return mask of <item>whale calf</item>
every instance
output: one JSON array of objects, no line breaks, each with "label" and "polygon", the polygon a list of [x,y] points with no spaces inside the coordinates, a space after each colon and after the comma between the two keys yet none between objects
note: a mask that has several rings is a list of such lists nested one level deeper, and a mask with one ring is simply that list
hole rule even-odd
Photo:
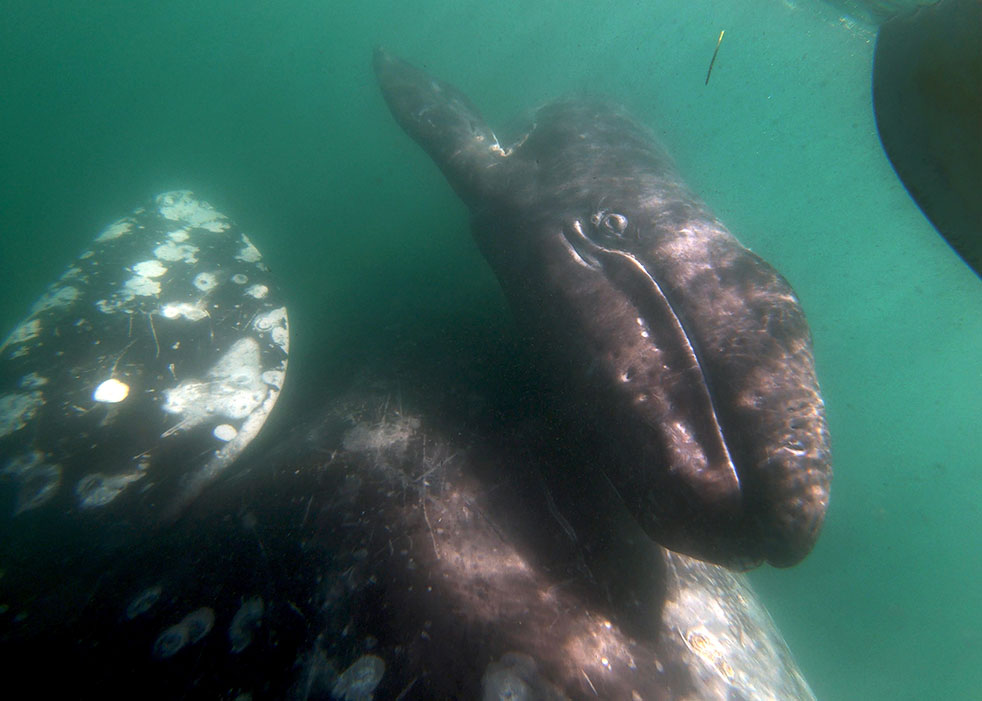
[{"label": "whale calf", "polygon": [[557,403],[573,422],[568,441],[590,434],[601,437],[595,460],[649,536],[666,547],[731,567],[751,567],[765,560],[777,566],[795,565],[814,547],[827,507],[831,474],[829,438],[813,357],[810,332],[797,297],[779,272],[743,246],[684,184],[652,136],[620,108],[603,101],[560,101],[538,109],[528,129],[509,145],[502,143],[462,92],[378,48],[373,64],[384,98],[398,123],[433,159],[471,211],[474,238],[497,277],[514,314],[557,390]]}]

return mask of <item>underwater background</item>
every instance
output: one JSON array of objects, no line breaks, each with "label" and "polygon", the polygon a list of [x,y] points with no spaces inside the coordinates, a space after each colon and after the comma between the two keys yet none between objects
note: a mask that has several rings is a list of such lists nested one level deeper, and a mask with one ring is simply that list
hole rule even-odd
[{"label": "underwater background", "polygon": [[[502,134],[535,107],[562,94],[602,94],[624,104],[655,132],[675,158],[680,172],[738,238],[784,273],[796,290],[810,319],[833,439],[835,478],[825,531],[810,558],[791,570],[760,569],[751,578],[819,699],[979,698],[982,685],[982,285],[919,213],[881,151],[869,100],[874,31],[817,2],[771,0],[412,2],[342,2],[0,0],[0,337],[6,336],[32,303],[102,228],[158,192],[188,187],[236,220],[263,252],[291,304],[291,406],[312,405],[364,357],[382,353],[393,337],[412,339],[420,356],[507,344],[513,333],[498,285],[469,237],[466,211],[427,156],[403,134],[386,109],[371,71],[371,49],[379,44],[463,89]],[[726,33],[707,86],[706,71],[721,29]]]}]

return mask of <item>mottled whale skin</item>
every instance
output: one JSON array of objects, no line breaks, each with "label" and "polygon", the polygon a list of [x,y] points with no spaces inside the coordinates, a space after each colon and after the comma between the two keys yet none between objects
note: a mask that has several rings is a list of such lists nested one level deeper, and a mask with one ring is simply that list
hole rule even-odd
[{"label": "mottled whale skin", "polygon": [[557,102],[537,110],[528,131],[505,147],[461,91],[378,49],[373,64],[384,97],[398,124],[428,152],[471,211],[474,236],[547,373],[561,390],[560,404],[581,419],[581,430],[604,434],[609,449],[595,458],[648,534],[667,547],[730,566],[747,567],[765,560],[780,567],[796,564],[812,549],[825,515],[831,475],[829,440],[807,322],[793,290],[775,269],[741,245],[684,184],[650,134],[620,109],[605,102]]},{"label": "mottled whale skin", "polygon": [[[649,540],[597,472],[539,430],[516,436],[489,414],[468,423],[460,398],[444,392],[450,378],[365,368],[348,387],[258,452],[243,456],[233,479],[207,489],[172,527],[143,534],[125,551],[68,560],[58,578],[1,580],[0,647],[12,683],[32,683],[38,664],[58,665],[56,679],[44,682],[77,697],[330,699],[336,701],[464,699],[594,699],[815,701],[783,639],[742,574],[666,550]],[[474,387],[465,359],[447,359],[445,366]],[[571,461],[584,481],[567,479]],[[569,490],[574,484],[592,495],[588,500]]]}]

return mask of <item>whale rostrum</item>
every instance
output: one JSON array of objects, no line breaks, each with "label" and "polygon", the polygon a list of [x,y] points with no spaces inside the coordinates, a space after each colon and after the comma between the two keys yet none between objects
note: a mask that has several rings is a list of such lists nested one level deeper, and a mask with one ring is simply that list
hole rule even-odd
[{"label": "whale rostrum", "polygon": [[732,567],[750,567],[764,560],[780,567],[796,564],[811,550],[819,533],[828,502],[831,473],[829,438],[814,362],[810,332],[797,297],[785,279],[766,262],[743,246],[682,182],[670,160],[650,134],[619,107],[604,101],[560,101],[538,109],[528,130],[511,144],[502,144],[471,103],[458,89],[379,49],[373,65],[386,102],[399,124],[433,159],[471,211],[473,234],[554,391],[550,395],[569,422],[568,441],[582,443],[651,539],[675,550]]}]

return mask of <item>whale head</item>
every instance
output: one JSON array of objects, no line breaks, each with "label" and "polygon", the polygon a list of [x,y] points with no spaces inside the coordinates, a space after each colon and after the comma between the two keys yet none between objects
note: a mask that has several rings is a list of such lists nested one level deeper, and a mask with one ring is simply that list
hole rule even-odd
[{"label": "whale head", "polygon": [[744,247],[684,184],[667,156],[650,133],[621,108],[603,101],[561,101],[540,108],[521,137],[504,146],[461,91],[382,51],[376,51],[375,69],[384,96],[398,123],[427,151],[471,210],[475,238],[542,362],[543,371],[560,387],[557,400],[608,448],[596,460],[649,537],[670,548],[734,567],[748,567],[765,560],[782,567],[799,562],[814,546],[826,513],[831,475],[829,437],[815,369],[809,329],[799,302],[787,281],[765,261]]}]

